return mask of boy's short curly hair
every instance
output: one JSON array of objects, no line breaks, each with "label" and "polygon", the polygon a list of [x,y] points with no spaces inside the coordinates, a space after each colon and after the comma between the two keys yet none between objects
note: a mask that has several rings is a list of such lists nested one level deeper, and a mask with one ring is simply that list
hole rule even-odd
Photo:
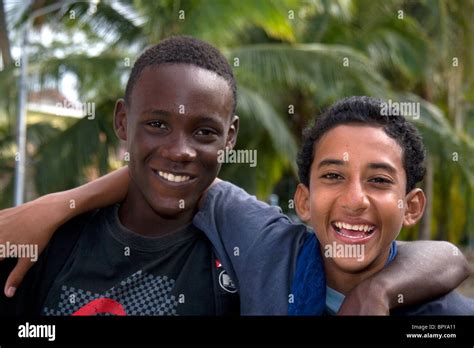
[{"label": "boy's short curly hair", "polygon": [[318,118],[313,126],[306,129],[303,134],[303,140],[302,147],[298,155],[297,163],[300,182],[309,187],[311,166],[314,158],[315,147],[319,139],[330,130],[340,125],[355,123],[382,127],[386,134],[397,142],[402,149],[402,161],[406,174],[406,193],[410,192],[418,182],[423,179],[425,172],[425,150],[421,136],[415,126],[408,122],[404,116],[393,116],[390,110],[386,113],[382,113],[383,104],[388,105],[382,100],[364,96],[353,96],[337,102],[326,111],[322,116]]},{"label": "boy's short curly hair", "polygon": [[173,36],[162,41],[143,52],[134,64],[126,87],[125,98],[126,103],[130,105],[132,91],[134,86],[144,69],[152,66],[156,67],[163,64],[190,64],[214,72],[226,80],[233,94],[232,115],[235,114],[237,99],[237,92],[236,81],[234,77],[232,69],[226,59],[219,50],[207,42],[188,36]]}]

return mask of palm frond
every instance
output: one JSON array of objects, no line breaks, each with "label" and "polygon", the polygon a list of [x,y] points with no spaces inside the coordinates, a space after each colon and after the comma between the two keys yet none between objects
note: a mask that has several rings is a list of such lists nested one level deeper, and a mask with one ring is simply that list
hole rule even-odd
[{"label": "palm frond", "polygon": [[48,141],[42,144],[38,150],[37,162],[35,166],[37,170],[35,178],[37,187],[39,194],[43,194],[55,191],[67,189],[81,184],[85,181],[84,169],[92,164],[100,164],[101,174],[105,174],[107,168],[104,168],[104,163],[106,163],[109,155],[109,149],[113,149],[117,143],[117,139],[113,133],[110,109],[113,109],[113,101],[108,102],[98,106],[96,110],[96,115],[95,119],[89,119],[86,117],[78,121],[66,130],[49,139]]},{"label": "palm frond", "polygon": [[241,123],[243,127],[248,127],[252,124],[259,125],[268,135],[275,151],[276,151],[291,164],[294,164],[296,160],[297,146],[294,137],[280,115],[276,112],[271,104],[254,91],[241,86],[239,89],[238,104],[238,113],[242,119]]},{"label": "palm frond", "polygon": [[388,84],[384,79],[375,69],[371,69],[371,63],[365,55],[349,47],[338,45],[312,44],[297,44],[293,45],[279,44],[258,44],[235,48],[227,52],[227,56],[233,60],[238,57],[240,66],[235,69],[236,76],[248,84],[255,86],[267,86],[271,85],[286,86],[290,88],[308,88],[327,96],[332,95],[336,98],[342,95],[361,94],[378,95],[387,95]]},{"label": "palm frond", "polygon": [[[208,1],[199,0],[182,3],[182,9],[188,14],[183,23],[182,33],[190,35],[197,35],[201,38],[212,42],[218,45],[227,45],[237,43],[237,39],[242,39],[245,35],[245,29],[251,26],[263,29],[269,37],[282,41],[291,42],[295,40],[293,29],[288,18],[288,10],[291,9],[297,10],[299,6],[295,0],[275,1],[260,0],[252,1],[242,1],[238,2],[222,0]],[[214,29],[219,27],[219,31]]]}]

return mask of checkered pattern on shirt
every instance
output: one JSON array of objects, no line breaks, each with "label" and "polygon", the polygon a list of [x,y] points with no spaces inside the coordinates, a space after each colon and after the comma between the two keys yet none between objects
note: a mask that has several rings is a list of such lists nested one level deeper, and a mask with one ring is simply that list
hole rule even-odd
[{"label": "checkered pattern on shirt", "polygon": [[120,285],[113,287],[102,294],[66,286],[62,285],[59,302],[57,308],[52,308],[44,307],[43,314],[47,316],[67,316],[72,314],[87,304],[95,299],[102,298],[109,298],[118,302],[122,305],[127,315],[142,315],[146,316],[163,315],[177,315],[176,310],[178,303],[174,295],[170,294],[175,282],[174,280],[167,277],[155,276],[139,271],[119,283]]}]

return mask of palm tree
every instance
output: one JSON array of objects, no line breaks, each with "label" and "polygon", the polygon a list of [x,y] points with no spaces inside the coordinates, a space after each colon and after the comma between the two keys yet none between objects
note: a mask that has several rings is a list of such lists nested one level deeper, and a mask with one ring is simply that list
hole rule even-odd
[{"label": "palm tree", "polygon": [[[222,175],[265,199],[286,174],[295,179],[295,158],[301,131],[321,109],[346,96],[367,94],[389,99],[415,101],[421,104],[421,117],[414,121],[423,133],[433,166],[433,210],[431,226],[454,224],[452,240],[458,239],[474,227],[472,217],[465,221],[459,215],[470,216],[467,210],[456,209],[460,204],[467,209],[474,207],[474,164],[472,160],[474,121],[468,115],[473,115],[472,52],[466,48],[472,47],[472,25],[468,18],[473,3],[438,1],[430,2],[394,0],[381,2],[365,1],[256,1],[192,0],[184,2],[166,0],[162,1],[103,1],[95,7],[89,3],[78,3],[38,19],[35,23],[37,29],[55,24],[55,31],[70,35],[68,40],[55,40],[47,47],[36,41],[31,49],[34,59],[30,72],[35,74],[40,85],[59,81],[66,71],[78,76],[80,100],[96,103],[96,120],[81,119],[63,131],[52,130],[49,137],[39,138],[33,149],[36,185],[40,194],[73,186],[83,182],[94,167],[97,176],[120,164],[116,157],[117,142],[111,131],[111,117],[114,99],[123,95],[124,82],[135,57],[148,45],[173,34],[187,34],[209,41],[220,48],[234,66],[239,88],[238,113],[243,122],[238,144],[241,148],[258,149],[258,171],[243,164],[224,167]],[[448,64],[449,52],[456,52],[462,67],[454,72]],[[39,1],[17,12],[16,29]],[[72,49],[76,32],[83,34],[89,45]],[[11,144],[7,138],[0,140],[0,156]],[[67,54],[60,58],[53,54],[51,47]],[[0,95],[0,107],[5,111],[7,102]],[[462,160],[455,162],[450,159],[456,152]],[[451,40],[452,35],[461,35],[462,40]],[[452,202],[448,209],[440,204],[447,201]],[[444,23],[441,30],[436,30],[436,23]],[[7,76],[7,68],[1,74]]]},{"label": "palm tree", "polygon": [[[37,21],[37,26],[62,15],[56,27],[67,33],[78,28],[94,43],[105,32],[106,47],[99,54],[92,56],[86,51],[77,50],[60,59],[50,54],[51,50],[36,42],[32,50],[31,69],[43,83],[53,80],[58,81],[66,70],[79,76],[81,98],[95,102],[99,111],[95,123],[85,119],[78,122],[65,132],[58,133],[57,138],[40,145],[34,155],[36,162],[36,180],[39,194],[76,185],[84,180],[83,169],[101,162],[99,174],[103,174],[107,169],[108,155],[116,145],[114,136],[107,133],[111,119],[112,101],[122,94],[124,77],[129,72],[131,60],[147,45],[171,34],[189,34],[218,43],[232,62],[237,58],[242,62],[235,69],[240,88],[238,112],[244,123],[258,122],[261,127],[253,127],[242,133],[240,146],[257,149],[260,154],[259,171],[266,174],[259,176],[253,171],[242,184],[262,197],[267,195],[286,170],[294,166],[296,151],[296,142],[287,125],[286,115],[272,105],[272,98],[265,94],[267,82],[278,81],[281,91],[288,87],[305,82],[309,87],[324,83],[325,71],[332,71],[336,78],[325,85],[334,83],[350,85],[353,75],[347,76],[339,72],[333,59],[342,59],[341,54],[356,54],[349,49],[340,48],[308,47],[292,48],[288,46],[294,39],[294,30],[281,6],[298,9],[294,0],[276,4],[270,2],[188,1],[177,7],[174,1],[142,2],[131,2],[105,2],[100,4],[95,11],[90,11],[90,3],[77,3],[61,13],[50,14]],[[224,175],[236,179],[249,169],[241,165],[224,169]],[[255,45],[257,35],[263,36],[264,40],[281,42],[275,48]],[[54,48],[68,50],[70,43],[53,42]],[[364,80],[362,75],[368,69],[358,69],[358,81]],[[222,30],[214,30],[216,23],[222,23]],[[312,67],[311,62],[320,62],[317,69]],[[104,144],[97,140],[106,133]],[[247,41],[249,45],[239,46],[239,41]],[[315,74],[313,82],[308,79],[309,74]],[[178,18],[179,13],[184,13],[184,21]],[[261,73],[265,74],[262,80],[255,77]],[[206,18],[215,18],[212,24]],[[361,58],[354,56],[354,63]]]},{"label": "palm tree", "polygon": [[[336,2],[314,13],[304,36],[310,38],[315,35],[323,42],[342,42],[358,50],[368,57],[372,66],[384,77],[393,93],[392,100],[418,100],[422,105],[422,114],[419,120],[414,120],[424,136],[429,155],[427,179],[425,185],[430,204],[419,234],[424,238],[436,237],[457,242],[467,237],[474,228],[472,217],[474,179],[472,154],[474,149],[472,121],[473,107],[473,77],[472,70],[474,59],[472,50],[474,27],[471,19],[474,8],[474,2],[450,1],[439,0],[426,2],[392,1],[375,3],[371,1]],[[414,230],[403,232],[404,236],[411,234],[415,238]]]}]

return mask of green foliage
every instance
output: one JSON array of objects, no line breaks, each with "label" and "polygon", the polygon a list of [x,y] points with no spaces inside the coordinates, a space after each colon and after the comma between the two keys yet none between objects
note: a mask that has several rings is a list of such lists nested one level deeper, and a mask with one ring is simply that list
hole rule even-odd
[{"label": "green foliage", "polygon": [[[115,99],[123,96],[125,83],[133,61],[145,47],[171,35],[188,34],[209,41],[221,49],[234,67],[238,83],[238,114],[242,121],[237,148],[258,150],[258,168],[241,165],[224,166],[221,175],[265,199],[286,174],[296,178],[295,160],[302,130],[322,110],[338,99],[351,95],[370,95],[398,101],[415,101],[421,104],[421,117],[412,121],[420,130],[434,165],[432,237],[464,242],[474,237],[474,140],[474,50],[473,2],[456,0],[395,0],[383,1],[361,0],[315,0],[307,1],[285,0],[215,0],[161,1],[130,0],[126,1],[101,1],[93,12],[90,3],[78,2],[34,21],[35,32],[46,26],[63,35],[47,45],[34,39],[30,47],[30,75],[42,86],[58,83],[67,72],[77,76],[80,100],[96,104],[96,119],[74,121],[65,131],[44,123],[30,125],[28,139],[34,150],[31,164],[34,168],[36,185],[39,194],[72,187],[84,182],[87,169],[95,166],[101,174],[110,169],[110,160],[118,144],[112,129],[112,112]],[[18,67],[8,65],[0,74],[0,165],[5,182],[0,204],[8,204],[11,191],[13,141],[12,134],[16,104]],[[7,9],[12,40],[18,43],[19,29],[38,3],[15,3]],[[418,227],[401,231],[401,238],[418,238]],[[74,40],[76,34],[84,35],[87,45],[77,45]],[[288,197],[281,197],[281,202],[291,198],[292,190],[288,189]],[[459,66],[453,66],[453,58],[458,58]],[[291,104],[295,112],[288,112]]]}]

